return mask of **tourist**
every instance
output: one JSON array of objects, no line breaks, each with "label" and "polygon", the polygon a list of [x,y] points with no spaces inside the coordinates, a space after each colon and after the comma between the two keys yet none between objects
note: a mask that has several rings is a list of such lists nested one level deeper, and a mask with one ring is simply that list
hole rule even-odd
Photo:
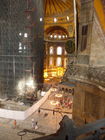
[{"label": "tourist", "polygon": [[38,122],[36,122],[35,125],[35,130],[38,129],[38,124],[37,126]]},{"label": "tourist", "polygon": [[33,118],[32,121],[32,129],[35,129],[35,122]]},{"label": "tourist", "polygon": [[38,111],[39,115],[40,113],[40,108]]},{"label": "tourist", "polygon": [[14,128],[16,128],[17,124],[16,120],[14,120]]},{"label": "tourist", "polygon": [[55,115],[55,111],[53,109],[53,115]]}]

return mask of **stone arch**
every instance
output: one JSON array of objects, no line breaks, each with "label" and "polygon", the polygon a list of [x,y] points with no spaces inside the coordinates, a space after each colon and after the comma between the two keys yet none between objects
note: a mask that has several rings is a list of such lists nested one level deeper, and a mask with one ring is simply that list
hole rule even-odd
[{"label": "stone arch", "polygon": [[55,31],[59,31],[57,32],[61,31],[65,34],[69,36],[69,33],[68,32],[64,27],[60,26],[52,26],[48,27],[45,31],[46,36],[47,35]]}]

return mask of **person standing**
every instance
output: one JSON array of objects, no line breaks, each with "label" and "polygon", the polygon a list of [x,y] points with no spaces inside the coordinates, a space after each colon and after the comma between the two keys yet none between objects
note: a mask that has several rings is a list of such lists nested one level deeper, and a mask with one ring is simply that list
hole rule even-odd
[{"label": "person standing", "polygon": [[38,122],[36,122],[35,125],[35,130],[38,129],[38,124],[37,126]]},{"label": "person standing", "polygon": [[14,128],[16,128],[17,124],[16,120],[14,120]]},{"label": "person standing", "polygon": [[32,119],[32,129],[35,129],[35,121],[36,120]]}]

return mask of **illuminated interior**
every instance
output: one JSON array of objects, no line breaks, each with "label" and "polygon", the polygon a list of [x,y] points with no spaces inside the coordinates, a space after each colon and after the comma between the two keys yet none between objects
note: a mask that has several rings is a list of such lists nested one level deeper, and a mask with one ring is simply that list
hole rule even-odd
[{"label": "illuminated interior", "polygon": [[44,69],[44,81],[48,83],[59,82],[60,82],[63,76],[67,66],[67,54],[65,50],[65,45],[66,41],[70,39],[72,37],[74,37],[74,23],[73,6],[73,2],[72,2],[69,0],[64,1],[58,0],[45,0],[45,10],[44,25],[45,23],[44,30],[44,36],[46,52],[45,54]]},{"label": "illuminated interior", "polygon": [[59,42],[58,43],[56,42],[51,43],[51,42],[47,44],[46,49],[45,65],[43,66],[45,66],[44,71],[44,76],[45,82],[59,82],[63,76],[67,65],[67,54],[65,50],[65,43]]},{"label": "illuminated interior", "polygon": [[69,35],[67,31],[62,27],[56,26],[58,27],[54,26],[53,27],[49,27],[46,31],[45,37],[46,43],[45,43],[46,48],[46,52],[44,68],[44,76],[45,82],[52,82],[50,83],[55,82],[59,82],[63,76],[67,65],[67,54],[65,48],[65,43],[66,41],[69,37]]}]

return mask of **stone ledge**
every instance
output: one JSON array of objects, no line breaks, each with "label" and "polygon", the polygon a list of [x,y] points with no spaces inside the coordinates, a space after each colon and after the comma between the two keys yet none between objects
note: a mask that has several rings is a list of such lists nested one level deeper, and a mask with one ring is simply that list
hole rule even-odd
[{"label": "stone ledge", "polygon": [[98,85],[105,87],[105,67],[90,67],[89,65],[83,66],[85,65],[69,65],[69,66],[64,76],[64,79],[68,80],[72,79],[76,79],[85,80],[83,81],[87,80],[89,82],[93,82]]}]

